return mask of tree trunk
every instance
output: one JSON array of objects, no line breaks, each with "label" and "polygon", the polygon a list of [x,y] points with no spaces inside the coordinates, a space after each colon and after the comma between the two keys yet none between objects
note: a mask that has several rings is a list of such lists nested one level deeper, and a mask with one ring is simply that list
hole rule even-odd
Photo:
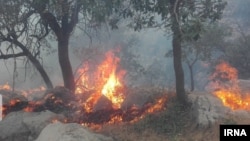
[{"label": "tree trunk", "polygon": [[70,34],[72,32],[74,25],[75,27],[75,23],[74,21],[71,25],[68,21],[69,17],[70,18],[66,10],[66,12],[63,16],[60,22],[58,22],[56,17],[51,13],[47,12],[41,12],[40,14],[42,19],[47,22],[56,35],[58,44],[58,52],[59,62],[63,78],[64,84],[65,87],[71,91],[74,92],[75,88],[74,76],[73,73],[69,57],[69,52],[68,50]]},{"label": "tree trunk", "polygon": [[52,89],[53,87],[53,85],[51,81],[48,76],[43,67],[37,59],[32,55],[29,55],[27,56],[32,63],[36,68],[40,74],[44,81],[46,85],[47,89]]},{"label": "tree trunk", "polygon": [[185,104],[187,101],[184,85],[184,74],[182,66],[181,51],[181,42],[179,38],[174,31],[173,34],[173,42],[172,40],[173,46],[173,56],[174,68],[175,74],[176,86],[176,90],[177,98],[181,103]]},{"label": "tree trunk", "polygon": [[58,51],[59,63],[61,68],[64,84],[64,86],[73,92],[74,92],[75,88],[74,76],[73,73],[69,57],[68,44],[69,46],[69,36],[65,35],[60,36],[62,37],[58,37]]},{"label": "tree trunk", "polygon": [[183,105],[187,104],[187,97],[185,92],[184,83],[184,74],[182,66],[182,59],[181,40],[181,32],[179,23],[178,18],[179,20],[178,14],[179,16],[179,5],[176,0],[171,0],[171,22],[172,26],[171,27],[173,34],[172,44],[173,52],[173,59],[175,75],[176,85],[176,90],[177,98]]},{"label": "tree trunk", "polygon": [[193,71],[193,65],[190,65],[188,64],[189,69],[190,73],[190,75],[191,87],[190,91],[194,91],[194,84]]},{"label": "tree trunk", "polygon": [[40,74],[44,81],[47,88],[48,89],[52,89],[53,87],[53,85],[46,72],[41,64],[31,53],[24,45],[16,40],[10,40],[11,43],[12,41],[15,45],[19,46],[27,57],[35,67]]}]

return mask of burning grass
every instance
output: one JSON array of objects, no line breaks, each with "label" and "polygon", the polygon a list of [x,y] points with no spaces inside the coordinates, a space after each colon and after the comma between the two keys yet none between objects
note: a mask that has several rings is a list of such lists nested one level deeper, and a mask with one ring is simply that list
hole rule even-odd
[{"label": "burning grass", "polygon": [[237,70],[227,63],[222,61],[221,63],[216,66],[215,71],[211,76],[210,78],[212,81],[210,85],[214,89],[213,94],[219,98],[223,103],[226,107],[228,107],[233,110],[245,110],[249,111],[250,109],[250,92],[243,92],[240,87],[239,85],[238,78],[238,74]]},{"label": "burning grass", "polygon": [[[130,123],[134,123],[146,117],[146,115],[155,113],[165,109],[168,98],[168,94],[163,88],[162,90],[156,89],[149,89],[151,90],[142,89],[138,91],[138,89],[134,90],[131,89],[128,93],[121,108],[114,108],[111,101],[107,98],[102,95],[94,106],[92,111],[89,111],[82,106],[82,99],[79,95],[75,95],[76,97],[71,98],[71,96],[75,96],[66,89],[62,87],[57,87],[53,90],[46,92],[45,97],[36,101],[28,101],[24,99],[10,99],[9,102],[6,102],[3,107],[4,116],[10,112],[15,111],[22,110],[26,112],[37,112],[45,110],[49,110],[56,113],[62,113],[67,117],[60,122],[75,122],[84,125],[96,130],[102,128],[102,126],[111,124]],[[136,103],[129,103],[129,97],[138,95],[138,99],[142,99],[146,97],[146,94],[142,94],[146,92],[146,91],[151,93],[141,106]],[[95,92],[89,94],[85,99],[89,99]],[[10,90],[9,93],[13,93]]]},{"label": "burning grass", "polygon": [[[126,87],[124,80],[126,72],[120,64],[119,52],[119,48],[108,51],[99,58],[101,59],[93,60],[85,60],[77,72],[78,79],[76,81],[76,91],[73,93],[62,87],[57,87],[52,90],[46,91],[44,95],[39,99],[25,102],[22,106],[18,106],[19,103],[24,101],[17,99],[11,99],[4,105],[3,112],[5,115],[12,111],[15,107],[19,107],[19,110],[23,110],[27,112],[35,112],[45,110],[50,110],[55,113],[61,113],[65,115],[67,119],[63,120],[69,122],[75,122],[89,127],[98,129],[107,124],[112,124],[124,122],[129,123],[133,123],[143,118],[148,114],[151,114],[165,109],[165,105],[168,98],[165,90],[160,91],[156,89],[139,89],[142,91]],[[21,94],[27,98],[30,92],[38,92],[36,91],[22,91]],[[136,99],[138,100],[131,103],[128,97],[136,97],[136,95],[141,95]],[[7,84],[0,88],[11,91],[11,89]],[[148,100],[149,94],[154,96],[154,100]]]},{"label": "burning grass", "polygon": [[[135,103],[131,105],[127,103],[127,100],[125,97],[124,102],[121,106],[121,108],[116,108],[112,107],[112,103],[109,101],[111,105],[111,106],[104,107],[106,106],[100,106],[103,108],[99,109],[96,109],[90,112],[86,111],[80,115],[79,120],[80,118],[80,123],[89,127],[96,129],[100,129],[102,126],[107,125],[113,124],[130,123],[134,123],[144,118],[146,115],[161,111],[165,109],[166,108],[166,104],[168,97],[168,95],[163,90],[161,93],[151,90],[152,94],[154,95],[154,99],[153,100],[147,99],[143,105],[138,107],[137,103]],[[100,100],[101,104],[106,103],[104,102],[109,100],[105,97],[102,97],[103,100]],[[130,95],[133,95],[133,93],[131,93],[127,95],[128,99]]]},{"label": "burning grass", "polygon": [[136,122],[133,124],[123,124],[123,126],[117,125],[108,125],[103,127],[99,132],[100,132],[109,136],[111,136],[118,140],[123,141],[135,141],[139,140],[152,141],[152,140],[157,141],[169,141],[180,140],[182,139],[182,135],[190,126],[191,121],[192,123],[191,117],[189,113],[190,108],[188,107],[184,107],[176,101],[175,97],[169,97],[167,107],[167,109],[147,115],[142,119],[140,121]]}]

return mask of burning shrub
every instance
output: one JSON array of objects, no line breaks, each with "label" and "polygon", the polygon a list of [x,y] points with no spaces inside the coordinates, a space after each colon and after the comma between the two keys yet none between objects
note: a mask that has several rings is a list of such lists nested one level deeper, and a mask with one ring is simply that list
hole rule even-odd
[{"label": "burning shrub", "polygon": [[[23,110],[27,112],[36,112],[45,110],[49,110],[55,113],[63,114],[67,118],[64,122],[76,122],[88,126],[99,128],[103,125],[124,122],[135,122],[142,118],[147,114],[153,113],[164,109],[167,99],[166,93],[164,89],[149,89],[143,88],[134,90],[128,87],[124,83],[124,77],[126,73],[120,65],[120,58],[116,54],[120,51],[116,49],[108,51],[104,54],[103,59],[99,62],[92,65],[90,60],[84,62],[82,67],[78,71],[79,78],[76,82],[77,85],[75,94],[63,87],[56,87],[52,90],[46,91],[44,95],[39,99],[33,99],[32,101],[28,101],[22,106],[18,105],[19,109],[17,110]],[[149,98],[154,94],[155,98]]]}]

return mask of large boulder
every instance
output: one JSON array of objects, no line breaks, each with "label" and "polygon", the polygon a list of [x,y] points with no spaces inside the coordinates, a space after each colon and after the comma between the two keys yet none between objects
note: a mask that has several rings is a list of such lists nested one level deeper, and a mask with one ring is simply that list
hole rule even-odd
[{"label": "large boulder", "polygon": [[106,96],[102,95],[101,96],[98,100],[97,102],[93,107],[93,111],[95,112],[101,110],[108,110],[112,109],[112,103]]},{"label": "large boulder", "polygon": [[64,120],[64,116],[56,114],[50,111],[45,111],[41,112],[33,113],[31,115],[24,118],[23,119],[23,124],[27,127],[30,132],[30,137],[35,138],[39,135],[43,128],[47,126],[49,124],[56,121],[62,121]]},{"label": "large boulder", "polygon": [[197,127],[201,128],[205,128],[209,127],[214,123],[225,116],[225,114],[230,112],[230,109],[224,106],[223,105],[221,101],[218,98],[211,94],[206,92],[194,92],[190,94],[189,93],[188,98],[191,104],[192,102],[191,112],[192,110],[191,114],[194,120]]},{"label": "large boulder", "polygon": [[18,141],[22,140],[24,141],[28,141],[29,136],[30,132],[28,128],[25,125],[24,127],[23,121],[22,123],[24,117],[30,116],[31,113],[19,112],[13,112],[9,114],[0,122],[0,140],[3,141]]},{"label": "large boulder", "polygon": [[55,119],[59,120],[63,118],[62,116],[56,114],[49,111],[40,112],[32,113],[20,111],[16,112],[13,112],[8,114],[0,123],[0,141],[33,141],[40,133],[44,127],[50,123]]},{"label": "large boulder", "polygon": [[63,124],[59,122],[55,123],[53,123],[48,125],[44,128],[39,136],[35,141],[113,141],[113,139],[109,137],[107,137],[103,135],[94,133],[90,131],[84,127],[78,124],[74,123]]}]

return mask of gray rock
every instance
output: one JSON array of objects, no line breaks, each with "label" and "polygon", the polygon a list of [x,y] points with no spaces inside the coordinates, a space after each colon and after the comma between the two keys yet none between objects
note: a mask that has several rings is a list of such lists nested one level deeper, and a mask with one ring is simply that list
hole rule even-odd
[{"label": "gray rock", "polygon": [[42,130],[47,124],[51,123],[53,119],[58,119],[63,118],[49,111],[39,112],[35,113],[31,113],[20,111],[17,112],[13,112],[8,114],[0,123],[0,140],[3,141],[32,141],[39,135]]},{"label": "gray rock", "polygon": [[190,94],[189,94],[188,98],[192,104],[192,111],[191,113],[195,122],[197,125],[197,127],[206,128],[211,126],[214,122],[218,121],[218,119],[223,118],[225,114],[229,112],[230,110],[229,108],[225,107],[219,99],[213,95],[205,92],[195,92]]},{"label": "gray rock", "polygon": [[48,125],[44,128],[39,136],[35,141],[113,141],[113,139],[109,137],[107,137],[103,135],[94,133],[90,131],[84,127],[78,124],[74,123],[63,124],[59,122],[55,123],[53,123]]},{"label": "gray rock", "polygon": [[54,120],[60,120],[62,121],[64,117],[62,115],[58,115],[52,112],[48,111],[44,111],[44,112],[33,113],[29,116],[25,117],[23,120],[24,125],[27,127],[30,132],[30,137],[34,138],[33,139],[37,137],[40,133],[44,127],[45,127],[49,124]]},{"label": "gray rock", "polygon": [[30,132],[28,128],[24,125],[22,121],[24,117],[30,116],[31,114],[32,113],[27,113],[19,111],[20,112],[13,112],[7,115],[0,123],[0,140],[3,141],[28,141],[28,139]]}]

